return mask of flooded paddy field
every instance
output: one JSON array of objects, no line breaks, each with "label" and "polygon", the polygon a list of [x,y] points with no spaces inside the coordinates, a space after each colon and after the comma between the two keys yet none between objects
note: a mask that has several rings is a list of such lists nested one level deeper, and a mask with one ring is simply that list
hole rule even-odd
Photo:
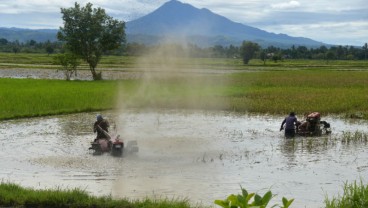
[{"label": "flooded paddy field", "polygon": [[51,188],[60,188],[64,189],[79,188],[98,196],[110,195],[115,198],[141,199],[147,197],[188,199],[194,204],[213,205],[214,199],[224,199],[230,194],[240,193],[240,185],[251,192],[263,194],[270,189],[276,196],[270,204],[281,203],[281,197],[295,198],[292,207],[322,207],[326,195],[333,197],[342,192],[343,183],[357,180],[368,181],[368,145],[364,142],[342,142],[341,135],[345,132],[367,132],[368,121],[343,120],[336,117],[321,117],[332,125],[332,136],[316,138],[307,138],[299,137],[293,140],[284,139],[279,129],[283,117],[264,115],[254,115],[224,112],[190,111],[138,111],[131,110],[120,113],[104,111],[103,115],[112,123],[116,124],[118,132],[125,141],[137,140],[140,152],[133,154],[127,154],[120,158],[113,157],[107,154],[94,157],[88,149],[95,136],[92,131],[92,126],[96,113],[89,113],[4,121],[0,121],[0,177],[3,182],[11,182],[38,189]]}]

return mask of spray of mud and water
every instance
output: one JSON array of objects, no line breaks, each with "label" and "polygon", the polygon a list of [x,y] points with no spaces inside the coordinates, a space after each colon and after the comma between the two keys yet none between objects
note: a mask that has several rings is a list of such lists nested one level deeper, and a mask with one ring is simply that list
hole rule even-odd
[{"label": "spray of mud and water", "polygon": [[[161,111],[177,109],[193,109],[210,110],[222,108],[228,105],[227,99],[214,96],[215,94],[216,86],[220,83],[224,84],[227,80],[223,74],[216,73],[217,70],[201,68],[200,59],[194,59],[189,46],[184,38],[179,41],[177,37],[174,42],[169,39],[164,41],[159,45],[154,47],[145,55],[139,58],[135,68],[143,72],[141,78],[137,81],[129,92],[123,87],[120,88],[118,95],[117,109],[119,115],[124,115],[124,112],[128,109],[160,110]],[[118,125],[119,129],[126,129],[126,120],[120,118]],[[156,118],[155,123],[160,124],[160,118]],[[143,125],[142,130],[147,129]]]},{"label": "spray of mud and water", "polygon": [[[122,111],[127,108],[137,107],[144,108],[153,108],[178,109],[182,108],[189,109],[214,109],[227,105],[226,100],[217,98],[210,92],[216,90],[216,85],[226,82],[226,78],[215,72],[217,70],[201,68],[200,59],[194,59],[188,44],[184,40],[177,44],[173,44],[169,41],[165,42],[160,45],[154,47],[144,56],[139,59],[135,68],[144,72],[143,76],[139,79],[139,84],[135,86],[135,91],[131,94],[127,95],[125,90],[121,89],[119,95],[118,108]],[[211,102],[207,101],[211,98]]]},{"label": "spray of mud and water", "polygon": [[[212,110],[227,105],[226,100],[216,99],[210,92],[219,82],[223,83],[227,80],[211,69],[201,68],[200,59],[194,59],[189,46],[183,38],[180,42],[177,38],[174,45],[169,39],[155,47],[144,56],[139,58],[135,68],[145,72],[131,94],[126,94],[125,88],[120,88],[118,103],[119,115],[118,126],[124,139],[137,141],[140,150],[139,154],[145,161],[144,168],[135,170],[134,176],[143,180],[135,180],[137,189],[151,190],[166,196],[171,196],[167,191],[176,186],[171,181],[181,182],[191,179],[173,173],[174,180],[168,175],[168,171],[182,170],[182,172],[191,171],[191,164],[211,159],[207,158],[211,151],[211,145],[200,137],[208,131],[213,131],[206,124],[201,127],[201,132],[194,131],[189,134],[180,130],[187,127],[179,126],[167,116],[172,110],[189,109]],[[139,126],[140,133],[135,132],[137,127],[133,126],[135,130],[129,129],[129,124],[133,118],[127,115],[134,107],[139,115],[139,111],[145,111],[146,118]],[[127,178],[121,178],[114,185],[114,193],[126,193],[125,185]],[[162,174],[156,172],[147,178],[151,171],[161,171]],[[169,183],[163,184],[166,176]],[[165,135],[169,129],[171,135]],[[195,187],[188,187],[190,192]],[[186,122],[191,123],[196,121],[187,120]],[[208,171],[205,167],[202,171]],[[156,181],[157,177],[161,179]]]}]

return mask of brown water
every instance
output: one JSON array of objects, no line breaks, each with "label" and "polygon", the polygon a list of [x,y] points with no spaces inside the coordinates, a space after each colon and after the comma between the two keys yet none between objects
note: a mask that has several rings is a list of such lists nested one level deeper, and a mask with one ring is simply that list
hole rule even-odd
[{"label": "brown water", "polygon": [[129,111],[118,115],[110,111],[103,114],[111,121],[116,121],[120,135],[127,140],[134,140],[138,141],[139,152],[135,154],[128,154],[121,158],[115,158],[109,155],[93,156],[88,150],[91,141],[94,137],[92,126],[96,113],[87,113],[71,115],[6,121],[0,122],[0,176],[2,181],[16,183],[27,187],[40,188],[81,188],[96,196],[109,195],[118,198],[140,199],[147,196],[151,197],[188,199],[194,204],[213,205],[214,199],[224,199],[230,194],[240,193],[240,186],[252,192],[263,194],[270,189],[277,195],[270,204],[280,203],[282,196],[296,199],[292,207],[322,207],[325,195],[332,197],[342,192],[343,183],[362,179],[365,183],[368,178],[368,153],[366,144],[345,144],[336,138],[344,131],[367,131],[367,121],[356,122],[331,117],[323,118],[332,124],[332,137],[322,138],[298,138],[294,140],[285,140],[279,127],[282,117],[263,115],[245,115],[226,112],[178,111]]}]

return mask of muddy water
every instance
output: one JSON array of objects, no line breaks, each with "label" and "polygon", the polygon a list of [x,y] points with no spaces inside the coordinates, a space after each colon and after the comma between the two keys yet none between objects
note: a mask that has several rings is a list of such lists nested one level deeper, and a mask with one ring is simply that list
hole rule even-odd
[{"label": "muddy water", "polygon": [[322,207],[325,195],[334,196],[342,192],[342,183],[361,179],[366,182],[368,178],[368,154],[366,144],[342,143],[340,139],[335,139],[344,131],[367,131],[367,122],[355,122],[330,117],[324,118],[331,123],[333,132],[331,137],[314,139],[306,138],[298,138],[294,140],[285,140],[278,130],[282,118],[267,115],[257,116],[220,112],[214,113],[204,112],[170,111],[155,112],[147,111],[129,111],[121,114],[110,112],[103,113],[111,121],[115,121],[119,133],[126,141],[133,140],[138,142],[139,150],[138,154],[128,154],[121,158],[115,158],[108,155],[94,156],[87,150],[94,136],[91,130],[95,115],[90,113],[9,121],[0,121],[0,177],[2,181],[16,183],[24,186],[36,188],[81,188],[94,195],[110,195],[117,198],[127,197],[131,199],[138,199],[146,197],[161,197],[188,199],[194,204],[213,205],[214,199],[223,199],[231,193],[239,193],[240,185],[253,192],[265,193],[269,188],[276,195],[271,204],[279,203],[282,196],[296,199],[292,207]]}]

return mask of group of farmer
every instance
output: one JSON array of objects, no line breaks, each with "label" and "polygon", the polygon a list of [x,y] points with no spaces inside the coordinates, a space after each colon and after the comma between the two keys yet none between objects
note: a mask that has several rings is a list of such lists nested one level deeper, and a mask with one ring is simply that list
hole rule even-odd
[{"label": "group of farmer", "polygon": [[[280,131],[284,130],[285,132],[285,136],[286,138],[290,138],[294,137],[298,128],[308,128],[308,121],[302,123],[298,121],[296,117],[294,112],[290,112],[290,114],[283,120],[281,124]],[[100,115],[97,115],[96,120],[93,127],[94,131],[97,135],[96,140],[99,139],[104,138],[108,138],[107,134],[109,126],[109,122]]]}]

